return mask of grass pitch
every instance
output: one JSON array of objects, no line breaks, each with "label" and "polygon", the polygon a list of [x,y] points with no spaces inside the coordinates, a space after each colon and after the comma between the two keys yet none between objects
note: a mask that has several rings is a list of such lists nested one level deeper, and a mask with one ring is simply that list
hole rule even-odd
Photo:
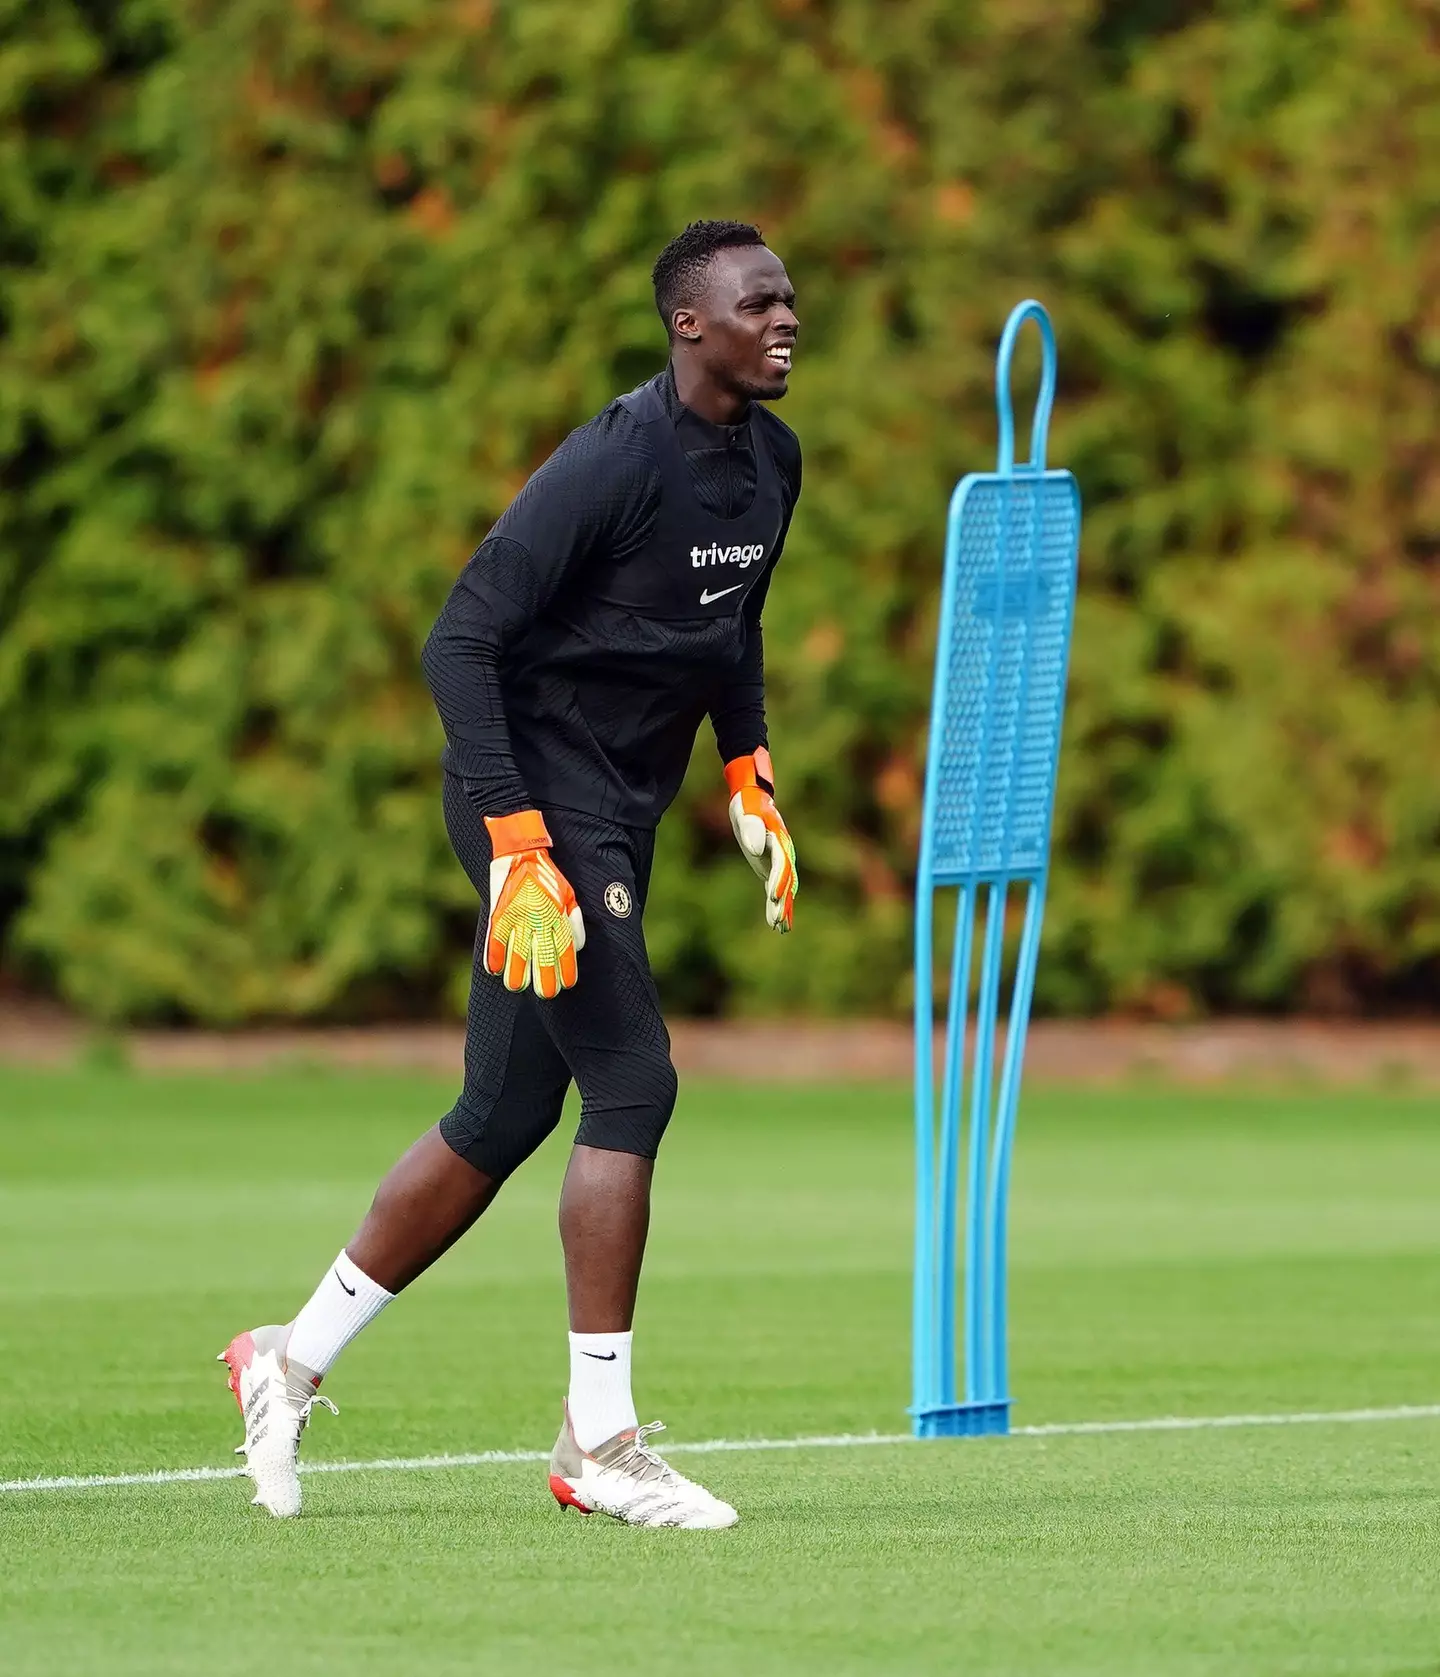
[{"label": "grass pitch", "polygon": [[[742,1525],[725,1533],[638,1532],[556,1510],[537,1465],[309,1477],[305,1518],[279,1523],[248,1507],[244,1481],[0,1494],[0,1671],[21,1674],[320,1673],[823,1673],[1385,1675],[1440,1673],[1440,1420],[683,1456],[678,1463],[741,1507]],[[1033,1092],[1022,1110],[1013,1213],[1013,1376],[1019,1422],[1352,1409],[1440,1401],[1440,1131],[1433,1101],[1401,1096]],[[195,1080],[0,1073],[0,1478],[226,1465],[239,1423],[214,1355],[236,1329],[292,1314],[361,1215],[378,1173],[452,1098],[448,1087],[412,1079],[311,1075]],[[687,1087],[661,1162],[656,1220],[637,1330],[637,1397],[682,1440],[906,1429],[910,1123],[904,1090]],[[567,1367],[553,1203],[566,1148],[557,1139],[511,1184],[486,1222],[349,1350],[325,1387],[344,1413],[318,1416],[305,1445],[309,1460],[549,1447]]]}]

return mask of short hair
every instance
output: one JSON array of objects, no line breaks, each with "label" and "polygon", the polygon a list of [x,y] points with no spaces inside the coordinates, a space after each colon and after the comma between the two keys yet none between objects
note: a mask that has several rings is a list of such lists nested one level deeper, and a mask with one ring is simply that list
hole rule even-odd
[{"label": "short hair", "polygon": [[764,245],[764,239],[759,229],[753,225],[727,220],[702,220],[690,224],[664,247],[656,259],[652,272],[656,307],[670,334],[673,310],[695,299],[709,265],[717,252],[724,249]]}]

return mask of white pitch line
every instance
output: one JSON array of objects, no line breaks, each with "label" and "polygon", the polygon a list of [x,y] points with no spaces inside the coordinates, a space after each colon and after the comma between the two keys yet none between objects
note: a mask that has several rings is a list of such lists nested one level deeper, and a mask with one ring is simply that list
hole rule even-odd
[{"label": "white pitch line", "polygon": [[[1440,1418],[1440,1404],[1336,1411],[1196,1417],[1170,1417],[1030,1425],[1013,1428],[1011,1437],[1048,1437],[1330,1424],[1355,1424]],[[366,1460],[300,1463],[302,1474],[415,1471],[544,1462],[550,1460],[548,1450],[494,1451]],[[46,1477],[0,1481],[0,1493],[10,1493],[160,1485],[244,1478],[244,1468],[199,1467],[126,1474]],[[917,1442],[911,1434],[808,1435],[789,1439],[719,1439],[666,1445],[666,1452],[699,1454],[909,1445]]]},{"label": "white pitch line", "polygon": [[1359,1409],[1333,1412],[1299,1412],[1284,1414],[1247,1414],[1213,1417],[1170,1417],[1146,1419],[1033,1425],[1011,1429],[1013,1434],[1036,1437],[1095,1434],[1201,1430],[1250,1427],[1363,1423],[1440,1418],[1440,1404]]}]

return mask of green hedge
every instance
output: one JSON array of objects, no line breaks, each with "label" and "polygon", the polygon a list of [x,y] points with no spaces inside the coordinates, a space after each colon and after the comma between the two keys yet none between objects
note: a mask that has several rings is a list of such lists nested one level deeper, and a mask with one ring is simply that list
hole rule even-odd
[{"label": "green hedge", "polygon": [[796,939],[765,937],[749,871],[733,856],[709,738],[663,839],[648,929],[671,1003],[699,1009],[894,1010],[906,1004],[909,909],[943,505],[955,476],[992,458],[991,353],[1008,305],[1032,292],[1050,304],[1060,335],[1063,380],[1052,453],[1080,476],[1088,524],[1041,1005],[1057,1010],[1406,1006],[1440,980],[1440,53],[1427,0],[1218,4],[911,0],[453,0],[0,0],[0,898],[6,969],[103,1019],[427,1014],[462,998],[473,907],[438,820],[437,725],[418,675],[418,650],[453,574],[528,473],[569,428],[660,364],[646,272],[655,249],[686,220],[711,213],[758,220],[792,269],[805,335],[785,415],[805,442],[807,492],[767,614],[773,740],[804,879]]}]

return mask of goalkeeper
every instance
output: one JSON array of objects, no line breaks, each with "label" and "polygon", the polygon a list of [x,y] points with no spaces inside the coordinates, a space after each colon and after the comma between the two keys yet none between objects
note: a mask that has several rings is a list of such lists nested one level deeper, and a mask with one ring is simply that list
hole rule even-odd
[{"label": "goalkeeper", "polygon": [[786,269],[750,225],[700,221],[679,234],[655,261],[655,299],[670,338],[668,367],[569,436],[530,479],[465,567],[426,645],[423,665],[446,733],[444,811],[452,846],[482,900],[468,1018],[463,1089],[453,1109],[408,1150],[381,1183],[367,1217],[291,1324],[241,1333],[222,1354],[247,1427],[244,1450],[259,1504],[279,1516],[299,1512],[298,1442],[323,1378],[345,1345],[482,1215],[509,1176],[556,1127],[570,1082],[578,1084],[583,1109],[559,1204],[570,1319],[570,1383],[549,1486],[560,1503],[639,1524],[713,1528],[735,1522],[735,1510],[679,1474],[648,1446],[631,1398],[631,1326],[648,1225],[653,1161],[673,1108],[677,1083],[641,928],[657,823],[679,789],[699,726],[709,714],[723,765],[731,823],[743,854],[763,883],[765,921],[788,932],[797,882],[793,845],[776,808],[765,721],[761,612],[801,487],[797,438],[760,403],[784,396],[798,327]]}]

